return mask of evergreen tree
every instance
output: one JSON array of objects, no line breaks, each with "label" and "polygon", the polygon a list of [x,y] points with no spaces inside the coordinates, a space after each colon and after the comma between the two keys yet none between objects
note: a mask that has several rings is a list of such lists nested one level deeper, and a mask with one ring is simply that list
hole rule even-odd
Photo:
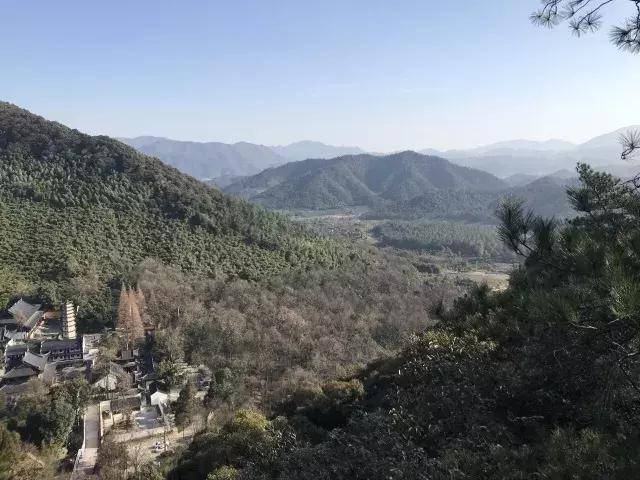
[{"label": "evergreen tree", "polygon": [[217,371],[213,377],[204,399],[204,403],[207,408],[212,410],[224,404],[232,408],[234,408],[237,384],[234,380],[234,376],[230,369],[224,368]]},{"label": "evergreen tree", "polygon": [[130,460],[127,448],[123,443],[117,443],[107,438],[101,445],[98,451],[98,456],[96,464],[96,470],[100,479],[109,480],[123,480],[127,478],[126,471],[130,465],[129,460]]},{"label": "evergreen tree", "polygon": [[196,391],[193,381],[189,380],[180,392],[179,396],[174,405],[175,421],[177,426],[182,429],[191,424],[197,412],[197,403],[195,395]]}]

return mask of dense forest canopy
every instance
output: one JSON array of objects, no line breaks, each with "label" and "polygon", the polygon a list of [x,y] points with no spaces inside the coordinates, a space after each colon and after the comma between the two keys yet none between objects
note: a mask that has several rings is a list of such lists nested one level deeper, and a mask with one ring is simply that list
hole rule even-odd
[{"label": "dense forest canopy", "polygon": [[466,257],[478,257],[497,260],[513,260],[513,253],[497,238],[495,225],[470,224],[440,221],[422,221],[418,222],[396,221],[386,221],[373,228],[372,232],[382,246],[390,246],[402,249],[424,251],[432,253],[450,253]]},{"label": "dense forest canopy", "polygon": [[105,137],[91,137],[39,117],[8,103],[0,103],[0,227],[3,233],[0,239],[0,289],[3,305],[10,295],[35,293],[54,303],[66,295],[81,304],[82,311],[101,321],[107,321],[109,306],[113,304],[110,287],[116,286],[143,259],[154,258],[198,274],[260,279],[285,271],[314,265],[333,267],[348,261],[353,249],[309,234],[281,216],[232,198],[115,140]]}]

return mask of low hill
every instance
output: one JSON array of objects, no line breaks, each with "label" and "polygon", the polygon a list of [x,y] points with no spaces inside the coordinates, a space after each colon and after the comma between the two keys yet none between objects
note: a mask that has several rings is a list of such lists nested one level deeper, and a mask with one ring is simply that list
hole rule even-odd
[{"label": "low hill", "polygon": [[228,186],[224,191],[244,197],[272,208],[289,208],[322,209],[361,205],[374,206],[389,201],[405,201],[415,197],[426,191],[445,190],[480,192],[500,190],[508,187],[505,183],[494,176],[482,171],[459,166],[439,157],[427,156],[408,151],[385,156],[366,155],[346,156],[328,160],[314,159],[286,164],[280,167],[269,169]]},{"label": "low hill", "polygon": [[40,287],[40,294],[56,301],[68,294],[81,303],[84,291],[86,299],[98,298],[110,281],[114,286],[141,261],[147,258],[155,258],[188,271],[209,275],[225,275],[256,279],[292,268],[314,264],[330,266],[341,261],[341,249],[334,244],[309,235],[282,217],[226,195],[111,138],[89,136],[38,116],[8,103],[0,103],[0,261],[0,282],[5,291],[28,292]]},{"label": "low hill", "polygon": [[537,175],[527,174],[513,174],[503,179],[509,186],[513,187],[522,186],[534,181],[539,178]]},{"label": "low hill", "polygon": [[577,184],[577,178],[565,178],[550,176],[546,176],[522,186],[513,188],[508,191],[507,195],[520,198],[526,202],[527,206],[538,214],[547,217],[553,216],[560,217],[565,217],[572,214],[572,209],[566,194],[567,187],[574,186]]}]

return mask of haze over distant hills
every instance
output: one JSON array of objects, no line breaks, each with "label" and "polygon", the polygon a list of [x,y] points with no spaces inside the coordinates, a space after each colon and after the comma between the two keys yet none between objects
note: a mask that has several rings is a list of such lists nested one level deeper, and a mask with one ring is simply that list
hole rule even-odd
[{"label": "haze over distant hills", "polygon": [[246,197],[273,208],[299,208],[320,209],[356,205],[373,205],[382,200],[406,200],[431,189],[447,189],[481,191],[505,188],[505,183],[489,173],[456,165],[442,158],[426,156],[408,151],[386,156],[377,156],[366,154],[345,156],[329,160],[313,159],[290,163],[283,166],[266,170],[257,175],[243,179],[227,187],[224,191]]},{"label": "haze over distant hills", "polygon": [[135,148],[142,153],[159,158],[164,162],[196,178],[205,179],[223,176],[251,175],[271,166],[287,163],[287,159],[281,156],[268,147],[244,142],[229,144],[217,142],[190,142],[173,140],[161,137],[144,136],[132,138],[120,138],[119,140]]},{"label": "haze over distant hills", "polygon": [[[288,162],[309,159],[328,159],[342,156],[367,153],[357,146],[335,146],[313,141],[302,141],[283,146],[268,146],[242,142],[231,144],[216,142],[189,142],[173,140],[161,137],[144,136],[132,138],[121,138],[120,140],[146,154],[155,156],[186,173],[201,179],[211,179],[223,177],[222,184],[227,185],[230,177],[254,175],[267,168],[283,165]],[[630,126],[602,135],[578,145],[562,140],[555,139],[544,141],[516,140],[495,143],[474,148],[442,151],[424,148],[420,153],[442,157],[461,165],[484,170],[502,178],[520,174],[538,177],[552,174],[563,169],[573,172],[577,162],[585,162],[619,175],[625,175],[628,169],[620,157],[621,148],[619,142],[619,134],[639,127]]]},{"label": "haze over distant hills", "polygon": [[337,146],[328,145],[320,142],[306,140],[293,143],[289,145],[271,147],[274,151],[285,158],[290,161],[296,161],[314,158],[334,158],[347,155],[354,155],[367,153],[359,147]]},{"label": "haze over distant hills", "polygon": [[444,157],[462,165],[479,168],[503,177],[519,174],[538,175],[548,175],[562,169],[574,171],[577,162],[584,162],[596,167],[600,167],[608,171],[617,170],[613,166],[630,164],[620,159],[621,148],[619,140],[621,134],[630,130],[638,130],[640,126],[629,126],[594,138],[584,143],[576,145],[562,140],[552,140],[540,142],[524,140],[501,142],[471,149],[440,151],[429,149],[420,152]]},{"label": "haze over distant hills", "polygon": [[195,142],[174,140],[162,137],[141,136],[133,138],[119,138],[119,140],[135,148],[142,153],[160,158],[164,162],[196,178],[209,179],[223,177],[222,183],[225,183],[224,177],[235,177],[255,174],[267,168],[309,158],[331,158],[351,154],[365,153],[361,149],[354,147],[338,147],[312,141],[303,141],[284,146],[271,147],[244,142],[229,144],[218,142]]}]

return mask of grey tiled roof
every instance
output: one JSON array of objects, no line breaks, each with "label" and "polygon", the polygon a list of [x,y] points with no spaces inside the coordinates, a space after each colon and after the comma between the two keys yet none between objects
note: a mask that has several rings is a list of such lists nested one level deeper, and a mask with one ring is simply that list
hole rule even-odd
[{"label": "grey tiled roof", "polygon": [[7,380],[21,378],[26,378],[38,375],[38,372],[33,368],[26,366],[20,366],[13,369],[6,373],[2,378],[3,380]]},{"label": "grey tiled roof", "polygon": [[29,384],[26,382],[13,385],[3,385],[0,389],[0,393],[6,395],[10,395],[23,394],[27,389],[28,385]]},{"label": "grey tiled roof", "polygon": [[127,407],[133,409],[139,409],[141,404],[141,399],[138,395],[134,397],[119,398],[111,400],[111,411],[120,411]]},{"label": "grey tiled roof", "polygon": [[11,340],[23,340],[27,337],[27,332],[22,331],[10,330],[6,330],[5,328],[4,333],[4,337]]},{"label": "grey tiled roof", "polygon": [[21,299],[13,305],[8,311],[16,318],[22,320],[26,320],[38,311],[41,305],[33,305]]},{"label": "grey tiled roof", "polygon": [[28,329],[31,330],[42,318],[45,312],[41,311],[37,311],[24,323],[23,327]]},{"label": "grey tiled roof", "polygon": [[38,355],[28,351],[26,351],[24,356],[22,362],[36,368],[41,371],[43,371],[47,362],[47,355]]}]

